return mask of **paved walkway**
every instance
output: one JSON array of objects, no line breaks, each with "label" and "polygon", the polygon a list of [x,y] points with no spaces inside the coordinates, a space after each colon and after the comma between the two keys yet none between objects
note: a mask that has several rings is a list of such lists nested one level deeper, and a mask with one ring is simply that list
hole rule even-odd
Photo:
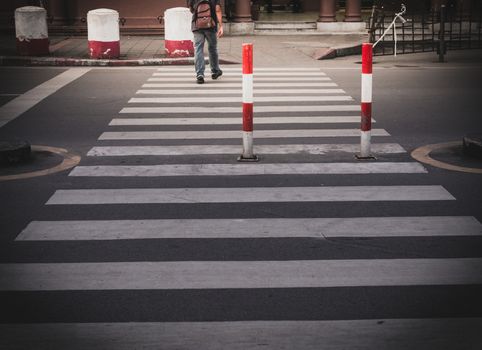
[{"label": "paved walkway", "polygon": [[[360,59],[356,49],[360,44],[368,40],[367,35],[265,35],[243,36],[225,36],[219,42],[220,59],[222,64],[233,63],[242,63],[241,50],[243,43],[249,42],[254,44],[254,62],[257,67],[288,67],[292,66],[319,67],[320,62],[314,57],[321,52],[333,49],[347,57],[339,57],[335,60],[325,60],[323,65],[339,64],[348,61],[352,63]],[[193,64],[193,59],[169,59],[164,56],[164,41],[162,37],[148,36],[121,36],[121,57],[117,60],[92,60],[88,58],[87,37],[50,36],[51,45],[50,50],[51,54],[47,57],[18,57],[16,51],[15,40],[13,36],[0,35],[0,65],[96,66],[154,65]],[[375,62],[395,65],[400,64],[429,64],[438,63],[438,55],[434,52],[391,56],[376,56]],[[446,57],[448,63],[462,65],[480,65],[482,61],[482,50],[461,50],[457,51],[449,51]]]},{"label": "paved walkway", "polygon": [[[242,43],[247,42],[255,43],[255,64],[262,65],[282,65],[287,66],[305,64],[315,64],[316,60],[312,57],[316,51],[322,48],[336,48],[355,47],[367,40],[366,35],[296,35],[264,36],[259,35],[255,36],[225,36],[219,42],[220,59],[225,62],[240,63]],[[11,36],[0,36],[0,52],[1,60],[4,65],[9,64],[62,65],[106,65],[106,60],[88,60],[87,37],[72,37],[60,36],[50,37],[51,45],[50,49],[51,55],[47,58],[18,58],[15,45],[15,38]],[[122,36],[121,41],[121,57],[113,65],[192,63],[192,60],[166,58],[164,52],[164,41],[162,37],[148,36]]]}]

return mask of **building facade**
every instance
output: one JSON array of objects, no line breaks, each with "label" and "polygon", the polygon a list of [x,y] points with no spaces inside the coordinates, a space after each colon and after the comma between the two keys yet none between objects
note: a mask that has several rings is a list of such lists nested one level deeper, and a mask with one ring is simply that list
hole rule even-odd
[{"label": "building facade", "polygon": [[[161,34],[163,30],[163,14],[166,9],[174,7],[186,6],[186,0],[141,0],[137,1],[121,0],[46,0],[40,1],[13,0],[0,2],[0,29],[4,31],[13,30],[13,15],[15,9],[22,6],[41,5],[47,9],[49,26],[52,32],[83,33],[86,28],[85,19],[88,11],[97,8],[110,8],[118,11],[121,18],[121,31],[130,33],[149,34]],[[308,12],[315,13],[313,20],[317,22],[319,29],[330,28],[335,30],[344,28],[353,29],[353,25],[362,22],[362,8],[370,8],[373,4],[382,5],[386,8],[399,9],[402,2],[411,10],[426,10],[432,8],[437,8],[444,4],[461,9],[465,12],[473,10],[480,1],[474,0],[367,0],[271,0],[272,6],[277,10],[289,12],[295,7],[297,12]],[[265,11],[269,0],[221,0],[227,23],[228,33],[237,34],[248,34],[252,32],[254,27],[253,23],[258,19],[260,4]],[[333,27],[328,24],[344,22],[345,26]],[[283,16],[284,20],[290,20],[290,16]]]}]

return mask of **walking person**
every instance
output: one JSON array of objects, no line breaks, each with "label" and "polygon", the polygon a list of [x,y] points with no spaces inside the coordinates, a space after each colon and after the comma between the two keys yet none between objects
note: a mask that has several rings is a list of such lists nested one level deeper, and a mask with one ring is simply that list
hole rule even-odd
[{"label": "walking person", "polygon": [[193,15],[191,28],[194,35],[196,83],[200,84],[204,84],[204,73],[205,69],[204,52],[204,44],[207,39],[208,44],[209,60],[211,70],[211,76],[214,81],[222,75],[222,71],[219,66],[219,58],[217,46],[217,39],[223,35],[222,16],[222,12],[220,0],[189,0],[189,8]]}]

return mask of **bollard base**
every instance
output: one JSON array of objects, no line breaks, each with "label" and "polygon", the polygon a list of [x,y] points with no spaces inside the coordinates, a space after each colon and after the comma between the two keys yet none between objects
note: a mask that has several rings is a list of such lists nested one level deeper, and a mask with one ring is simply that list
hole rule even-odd
[{"label": "bollard base", "polygon": [[251,157],[243,157],[243,155],[240,155],[237,159],[238,162],[258,162],[259,160],[258,156],[254,155]]},{"label": "bollard base", "polygon": [[375,156],[371,155],[367,156],[355,155],[355,158],[358,160],[377,160],[377,158]]}]

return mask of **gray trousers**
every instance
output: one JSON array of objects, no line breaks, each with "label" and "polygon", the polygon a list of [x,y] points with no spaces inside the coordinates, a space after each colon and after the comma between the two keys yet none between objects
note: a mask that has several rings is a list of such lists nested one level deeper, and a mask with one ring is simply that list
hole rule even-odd
[{"label": "gray trousers", "polygon": [[198,30],[193,32],[194,36],[195,58],[195,64],[196,76],[204,76],[205,67],[204,54],[204,44],[207,39],[208,44],[209,61],[211,68],[211,73],[216,73],[220,71],[217,44],[217,35],[216,31],[212,30]]}]

